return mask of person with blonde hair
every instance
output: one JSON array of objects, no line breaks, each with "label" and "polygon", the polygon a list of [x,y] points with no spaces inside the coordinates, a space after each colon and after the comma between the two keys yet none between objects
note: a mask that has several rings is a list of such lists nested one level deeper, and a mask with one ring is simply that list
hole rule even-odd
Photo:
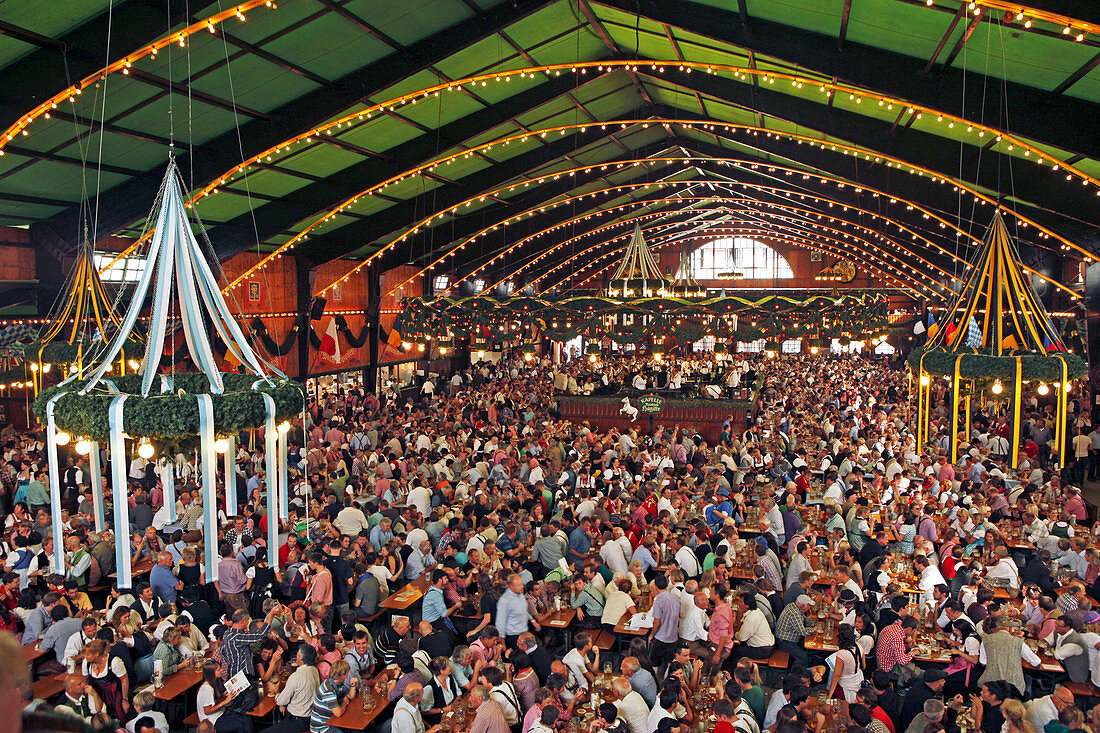
[{"label": "person with blonde hair", "polygon": [[1037,733],[1028,718],[1026,706],[1020,701],[1013,698],[1009,698],[1004,701],[1001,707],[1001,711],[1005,719],[1005,726],[1002,733]]},{"label": "person with blonde hair", "polygon": [[310,715],[310,732],[315,733],[336,733],[339,729],[325,724],[331,717],[343,715],[349,703],[356,699],[358,679],[353,677],[348,684],[350,673],[350,663],[341,659],[332,664],[328,676],[317,689]]}]

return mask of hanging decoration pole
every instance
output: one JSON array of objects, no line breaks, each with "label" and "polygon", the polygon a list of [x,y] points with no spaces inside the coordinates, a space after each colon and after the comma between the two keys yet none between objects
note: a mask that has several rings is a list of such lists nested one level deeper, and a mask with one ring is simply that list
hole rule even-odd
[{"label": "hanging decoration pole", "polygon": [[119,395],[112,400],[108,409],[108,421],[110,432],[110,450],[113,479],[112,485],[116,547],[116,579],[118,588],[132,588],[131,561],[131,551],[129,531],[129,519],[126,468],[126,449],[125,445],[123,407],[128,395]]},{"label": "hanging decoration pole", "polygon": [[[93,496],[95,528],[97,533],[101,532],[105,529],[104,504],[104,498],[102,482],[102,470],[100,450],[100,443],[92,441],[90,445],[89,457]],[[174,514],[174,504],[170,511]]]},{"label": "hanging decoration pole", "polygon": [[238,511],[237,503],[236,480],[235,464],[236,436],[230,436],[227,440],[227,448],[224,455],[223,468],[224,474],[226,517],[235,517]]},{"label": "hanging decoration pole", "polygon": [[1014,394],[1013,399],[1013,425],[1012,454],[1011,465],[1014,470],[1018,467],[1019,457],[1020,429],[1022,393],[1022,358],[1017,356],[1015,360]]},{"label": "hanging decoration pole", "polygon": [[1059,447],[1059,467],[1064,470],[1066,463],[1066,456],[1067,450],[1072,444],[1072,439],[1067,439],[1069,432],[1067,422],[1067,406],[1069,381],[1068,380],[1068,365],[1063,355],[1057,355],[1061,363],[1061,370],[1059,390],[1057,400]]},{"label": "hanging decoration pole", "polygon": [[213,404],[210,394],[200,394],[196,396],[198,404],[200,434],[201,476],[204,517],[203,531],[207,582],[213,582],[218,580],[217,564],[219,557],[216,546],[218,534],[216,494],[215,485],[216,467],[214,445],[214,419]]},{"label": "hanging decoration pole", "polygon": [[164,500],[165,504],[168,508],[168,520],[169,524],[175,524],[177,520],[176,507],[175,474],[175,468],[174,461],[169,456],[162,456],[162,460],[167,461],[160,473],[164,495]]},{"label": "hanging decoration pole", "polygon": [[54,572],[65,576],[65,551],[61,520],[61,503],[60,474],[56,439],[57,433],[54,417],[54,409],[56,401],[63,395],[58,394],[50,398],[46,405],[47,422],[46,431],[46,444],[48,464],[48,475],[50,497],[52,534],[54,545]]},{"label": "hanging decoration pole", "polygon": [[951,447],[951,460],[953,464],[957,463],[959,442],[958,435],[959,414],[960,402],[960,369],[962,356],[958,356],[955,361],[954,377],[952,383],[953,392],[952,401],[952,424]]},{"label": "hanging decoration pole", "polygon": [[964,405],[965,415],[965,424],[966,438],[969,442],[971,434],[971,393],[968,392],[965,397]]},{"label": "hanging decoration pole", "polygon": [[267,474],[266,478],[267,498],[268,541],[267,545],[269,566],[274,570],[278,570],[278,522],[279,512],[278,489],[279,484],[278,473],[278,462],[277,433],[275,421],[276,413],[276,406],[270,395],[264,394],[263,399],[266,409],[266,422],[264,432]]},{"label": "hanging decoration pole", "polygon": [[279,509],[280,516],[286,518],[288,515],[288,439],[289,425],[287,425],[288,430],[279,430],[278,435],[278,487]]}]

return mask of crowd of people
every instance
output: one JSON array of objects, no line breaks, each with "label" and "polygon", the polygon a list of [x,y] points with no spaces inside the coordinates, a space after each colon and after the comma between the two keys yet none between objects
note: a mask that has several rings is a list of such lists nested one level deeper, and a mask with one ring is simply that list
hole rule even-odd
[{"label": "crowd of people", "polygon": [[[251,710],[271,691],[278,709],[272,733],[336,732],[330,723],[373,688],[392,703],[378,721],[395,733],[456,729],[488,733],[606,730],[628,733],[712,730],[722,733],[903,733],[1061,733],[1097,730],[1098,717],[1073,690],[1100,680],[1093,600],[1100,595],[1100,562],[1089,508],[1057,466],[1050,406],[1029,392],[1019,465],[1011,469],[1004,438],[1008,419],[1004,401],[974,399],[960,460],[949,461],[950,391],[933,388],[931,441],[916,444],[906,373],[879,360],[856,356],[742,355],[712,370],[750,376],[756,402],[747,424],[727,423],[712,442],[686,425],[601,431],[562,420],[555,409],[555,377],[569,369],[519,356],[426,379],[412,392],[334,389],[310,404],[307,424],[292,427],[290,511],[270,537],[262,439],[242,435],[236,459],[237,512],[229,517],[219,495],[217,533],[204,526],[196,463],[185,455],[128,463],[130,527],[113,527],[108,491],[99,532],[86,459],[69,455],[61,478],[64,548],[53,547],[42,436],[8,427],[0,433],[4,569],[0,584],[0,627],[41,651],[32,671],[38,681],[64,674],[64,690],[42,700],[10,670],[30,713],[70,716],[89,726],[149,733],[179,730],[190,701],[156,700],[149,685],[186,669],[202,673],[194,704],[201,731],[252,731]],[[1068,423],[1090,443],[1069,465],[1084,474],[1100,452],[1100,432],[1092,431],[1087,391],[1078,387]],[[128,588],[115,583],[115,542],[130,542],[135,582]],[[379,604],[413,583],[424,595],[408,609],[392,613]],[[944,661],[923,661],[919,647],[932,636],[951,649]],[[171,470],[177,483],[175,517],[167,510],[161,478]],[[217,580],[209,583],[202,544],[217,543]],[[0,637],[0,659],[11,655],[12,637]],[[570,619],[564,628],[547,621],[565,610]],[[843,711],[831,713],[826,697],[844,701]],[[452,716],[459,705],[471,711],[462,724]]]},{"label": "crowd of people", "polygon": [[598,396],[651,391],[667,391],[689,397],[716,399],[724,397],[732,398],[742,386],[751,389],[756,377],[756,370],[752,360],[735,355],[726,360],[710,351],[705,352],[677,353],[655,357],[634,352],[625,352],[610,358],[577,357],[552,369],[555,390],[560,393]]}]

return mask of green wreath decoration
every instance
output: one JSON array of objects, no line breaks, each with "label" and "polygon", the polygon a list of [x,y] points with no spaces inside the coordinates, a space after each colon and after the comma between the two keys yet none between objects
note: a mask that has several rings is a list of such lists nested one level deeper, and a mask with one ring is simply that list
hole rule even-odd
[{"label": "green wreath decoration", "polygon": [[[947,351],[943,348],[927,349],[921,346],[910,353],[908,363],[914,372],[920,368],[922,355],[926,354],[923,363],[924,371],[933,375],[954,377],[956,357],[963,355],[958,371],[963,379],[988,380],[998,379],[1008,381],[1014,380],[1016,373],[1016,356],[1020,357],[1022,379],[1058,382],[1062,379],[1062,360],[1051,354],[1033,351],[1018,351],[1002,356],[980,354],[975,349],[972,353]],[[1087,365],[1083,359],[1075,354],[1068,352],[1061,354],[1066,360],[1068,378],[1073,379],[1087,373]]]},{"label": "green wreath decoration", "polygon": [[[172,391],[140,397],[141,375],[110,378],[121,394],[132,395],[124,404],[123,413],[125,430],[129,435],[146,437],[161,450],[188,450],[199,445],[199,419],[196,395],[210,393],[206,376],[196,373],[178,373],[173,375]],[[271,386],[255,375],[223,373],[224,394],[212,394],[215,431],[220,436],[263,427],[266,422],[266,410],[261,393],[271,394],[276,406],[276,420],[285,420],[301,415],[305,394],[298,383],[275,377]],[[50,398],[64,392],[54,405],[54,419],[58,429],[99,442],[109,440],[108,407],[116,395],[100,392],[78,395],[86,380],[80,380],[42,390],[34,401],[33,410],[42,424],[46,422],[45,406]]]}]

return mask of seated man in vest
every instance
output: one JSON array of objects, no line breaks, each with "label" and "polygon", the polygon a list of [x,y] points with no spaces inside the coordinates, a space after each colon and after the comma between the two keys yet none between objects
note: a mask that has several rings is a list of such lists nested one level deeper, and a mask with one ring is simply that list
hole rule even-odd
[{"label": "seated man in vest", "polygon": [[1090,680],[1090,668],[1087,644],[1079,632],[1077,620],[1056,609],[1051,615],[1055,620],[1055,629],[1053,638],[1054,650],[1054,657],[1062,662],[1071,681],[1075,683],[1084,683]]}]

